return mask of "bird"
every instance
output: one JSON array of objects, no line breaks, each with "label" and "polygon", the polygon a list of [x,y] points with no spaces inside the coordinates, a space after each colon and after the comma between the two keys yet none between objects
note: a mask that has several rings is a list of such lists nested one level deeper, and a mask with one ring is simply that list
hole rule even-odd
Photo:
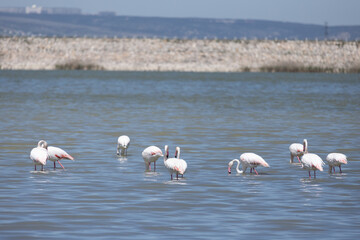
[{"label": "bird", "polygon": [[300,163],[301,163],[300,158],[304,153],[303,144],[297,143],[293,143],[289,146],[290,154],[290,163],[293,163],[293,158],[296,156],[299,162]]},{"label": "bird", "polygon": [[[231,167],[233,166],[234,162],[237,162],[238,163],[236,169],[237,173],[245,173],[246,170],[249,166],[250,168],[250,172],[251,174],[253,169],[257,176],[258,174],[258,173],[255,168],[258,166],[269,167],[270,167],[268,163],[260,156],[254,153],[244,153],[240,155],[240,160],[238,159],[234,159],[228,163],[228,173],[231,174]],[[239,170],[239,166],[241,162],[242,168],[242,170]]]},{"label": "bird", "polygon": [[[130,142],[130,138],[128,136],[124,135],[123,135],[118,138],[117,149],[117,155],[125,156],[126,155],[127,157],[127,150],[129,146]],[[121,152],[120,154],[120,150],[121,148]]]},{"label": "bird", "polygon": [[63,165],[61,164],[59,160],[62,159],[68,159],[73,161],[75,159],[65,151],[62,149],[57,147],[49,146],[48,145],[48,150],[49,160],[54,162],[54,170],[56,167],[56,161],[60,164],[63,169],[65,169]]},{"label": "bird", "polygon": [[334,171],[335,174],[335,167],[338,166],[340,171],[340,173],[342,173],[341,164],[347,164],[347,158],[345,154],[339,153],[331,153],[327,155],[326,160],[329,166],[329,173],[332,173],[332,168]]},{"label": "bird", "polygon": [[33,162],[35,166],[35,172],[36,170],[36,165],[41,165],[41,171],[45,170],[43,168],[47,161],[49,157],[47,149],[48,145],[46,141],[42,140],[41,139],[38,143],[37,147],[32,149],[30,153],[30,158]]},{"label": "bird", "polygon": [[187,168],[187,164],[185,160],[178,158],[168,158],[169,156],[169,150],[168,145],[165,145],[164,164],[166,168],[167,168],[171,175],[171,180],[173,180],[173,174],[176,173],[176,177],[178,181],[178,175],[181,174],[181,175],[185,174]]},{"label": "bird", "polygon": [[323,167],[324,163],[321,158],[317,155],[312,153],[308,153],[307,146],[307,141],[305,138],[303,144],[304,154],[300,159],[302,166],[302,168],[309,171],[309,178],[311,178],[311,170],[315,171],[314,172],[314,178],[316,178],[316,170],[323,171]]},{"label": "bird", "polygon": [[163,153],[162,153],[161,149],[155,146],[150,146],[146,148],[145,148],[142,153],[142,156],[144,160],[145,164],[146,170],[151,170],[151,162],[155,163],[154,164],[154,173],[156,169],[156,161],[157,161],[159,157],[163,157]]},{"label": "bird", "polygon": [[[175,150],[175,158],[180,159],[180,147],[177,146]],[[185,164],[185,170],[187,168],[187,164],[184,160]],[[183,174],[180,176],[183,177]]]}]

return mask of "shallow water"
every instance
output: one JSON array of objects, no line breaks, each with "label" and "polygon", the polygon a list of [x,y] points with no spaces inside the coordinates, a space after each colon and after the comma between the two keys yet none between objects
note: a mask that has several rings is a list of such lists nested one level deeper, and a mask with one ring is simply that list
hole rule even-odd
[{"label": "shallow water", "polygon": [[[171,237],[183,237],[187,239],[213,239],[242,237],[256,239],[296,239],[312,237],[318,239],[356,239],[360,234],[360,191],[360,167],[358,153],[360,142],[360,75],[330,74],[203,73],[28,71],[0,71],[0,125],[1,129],[0,160],[0,239],[163,239]],[[306,137],[309,143],[309,151],[317,154],[324,160],[329,152],[342,152],[348,156],[349,164],[342,167],[344,173],[329,174],[327,165],[324,172],[318,172],[316,178],[308,179],[308,173],[295,164],[291,165],[288,147],[293,142],[301,142]],[[157,172],[146,172],[141,153],[146,146],[155,145],[162,149],[167,143],[173,156],[176,145],[181,147],[181,157],[187,161],[188,169],[184,179],[171,181],[162,159],[157,161]],[[52,168],[52,162],[48,162],[44,172],[35,171],[28,154],[40,139],[45,139],[49,144],[63,148],[74,157],[75,161],[61,161],[66,170]],[[258,168],[259,176],[248,173],[241,175],[227,173],[227,163],[244,152],[254,152],[260,155],[270,164],[270,168]],[[127,158],[116,157],[116,140],[122,133],[132,138]]]}]

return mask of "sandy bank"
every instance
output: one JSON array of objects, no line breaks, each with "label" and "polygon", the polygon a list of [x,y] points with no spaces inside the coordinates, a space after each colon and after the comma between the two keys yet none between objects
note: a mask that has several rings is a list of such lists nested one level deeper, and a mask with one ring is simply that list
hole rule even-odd
[{"label": "sandy bank", "polygon": [[320,71],[339,72],[351,72],[360,67],[360,42],[326,41],[287,41],[257,40],[189,40],[163,39],[107,39],[85,38],[58,38],[18,37],[8,38],[0,38],[0,68],[15,70],[52,70],[68,64],[88,65],[90,68],[110,70],[131,71],[179,71],[212,72],[269,71],[273,71],[275,66],[294,66],[304,69],[316,69]]}]

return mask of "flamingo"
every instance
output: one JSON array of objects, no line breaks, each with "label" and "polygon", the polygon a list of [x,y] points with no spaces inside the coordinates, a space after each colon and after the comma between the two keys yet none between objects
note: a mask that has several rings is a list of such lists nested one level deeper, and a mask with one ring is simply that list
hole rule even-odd
[{"label": "flamingo", "polygon": [[[246,170],[249,166],[250,168],[250,172],[251,174],[253,169],[257,176],[258,174],[258,173],[255,168],[260,165],[261,166],[266,167],[270,167],[268,163],[260,156],[254,153],[244,153],[240,155],[240,160],[238,159],[234,159],[228,163],[228,173],[231,174],[231,167],[233,166],[234,162],[237,162],[237,166],[236,169],[237,173],[245,173]],[[242,166],[242,170],[239,170],[239,167],[241,161]]]},{"label": "flamingo", "polygon": [[38,143],[37,147],[32,149],[30,153],[30,159],[34,162],[35,168],[35,172],[36,170],[36,165],[41,165],[41,171],[43,171],[43,166],[46,165],[46,161],[47,161],[49,157],[48,153],[47,148],[48,145],[46,141],[42,140],[41,139]]},{"label": "flamingo", "polygon": [[[180,147],[177,146],[175,150],[175,158],[180,159]],[[187,164],[184,160],[185,164],[185,170],[187,168]],[[180,176],[183,177],[183,174]]]},{"label": "flamingo", "polygon": [[290,154],[291,158],[290,159],[290,163],[293,163],[293,159],[295,155],[296,156],[299,162],[300,163],[301,163],[300,158],[304,153],[303,149],[303,145],[299,143],[294,143],[289,146]]},{"label": "flamingo", "polygon": [[346,155],[345,155],[341,153],[331,153],[327,155],[326,160],[328,162],[329,168],[329,173],[332,173],[332,169],[334,169],[334,174],[335,172],[335,167],[338,166],[340,171],[340,173],[342,173],[341,166],[341,164],[347,164],[347,159]]},{"label": "flamingo", "polygon": [[162,153],[161,149],[155,146],[149,146],[142,152],[142,156],[144,160],[146,168],[146,170],[151,170],[151,162],[154,162],[154,173],[156,169],[156,161],[157,161],[159,157],[163,157],[163,153]]},{"label": "flamingo", "polygon": [[[124,135],[123,135],[118,138],[117,149],[117,155],[125,156],[124,155],[124,153],[127,157],[127,149],[129,146],[130,142],[130,138],[128,136]],[[121,150],[121,155],[120,152],[120,148]]]},{"label": "flamingo", "polygon": [[307,141],[308,140],[304,139],[303,146],[304,155],[303,155],[301,159],[300,159],[302,164],[302,168],[308,170],[309,172],[309,178],[311,178],[311,170],[315,171],[314,172],[314,178],[316,178],[316,170],[323,171],[323,167],[324,163],[321,158],[317,155],[312,153],[308,153],[307,146]]},{"label": "flamingo", "polygon": [[171,180],[173,180],[173,174],[176,173],[177,180],[178,180],[178,176],[179,174],[183,175],[186,171],[187,168],[187,164],[185,160],[178,158],[168,158],[169,156],[169,150],[168,145],[165,145],[165,149],[164,162],[165,167],[167,168],[171,175]]},{"label": "flamingo", "polygon": [[65,151],[63,149],[56,147],[50,146],[46,149],[48,149],[49,160],[54,162],[54,170],[56,167],[56,161],[60,164],[63,169],[65,169],[63,165],[61,164],[59,160],[62,159],[68,159],[73,161],[75,159]]}]

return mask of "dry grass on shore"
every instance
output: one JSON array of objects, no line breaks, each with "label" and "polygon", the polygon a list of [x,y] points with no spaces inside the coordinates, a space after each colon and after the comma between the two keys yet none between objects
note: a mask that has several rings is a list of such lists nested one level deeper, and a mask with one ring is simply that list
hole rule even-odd
[{"label": "dry grass on shore", "polygon": [[104,67],[91,63],[86,63],[80,60],[72,60],[74,61],[65,62],[67,63],[56,64],[55,67],[56,70],[105,70]]},{"label": "dry grass on shore", "polygon": [[358,64],[346,69],[339,69],[331,67],[311,66],[307,66],[300,63],[288,62],[284,62],[277,64],[264,66],[260,68],[261,73],[262,72],[292,72],[297,73],[295,72],[314,73],[360,73],[360,64]]}]

